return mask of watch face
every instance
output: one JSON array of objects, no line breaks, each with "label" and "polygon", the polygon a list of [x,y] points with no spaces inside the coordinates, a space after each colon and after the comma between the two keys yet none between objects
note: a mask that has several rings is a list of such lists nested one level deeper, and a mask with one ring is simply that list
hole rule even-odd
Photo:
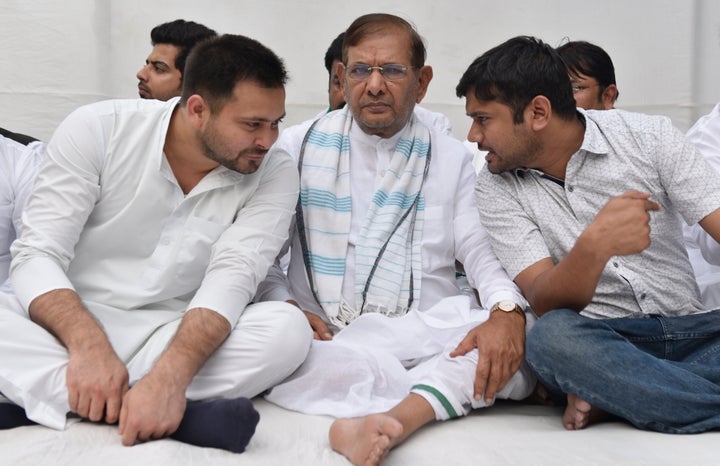
[{"label": "watch face", "polygon": [[503,311],[508,312],[512,311],[515,309],[516,305],[514,302],[510,301],[502,301],[498,303],[498,308]]}]

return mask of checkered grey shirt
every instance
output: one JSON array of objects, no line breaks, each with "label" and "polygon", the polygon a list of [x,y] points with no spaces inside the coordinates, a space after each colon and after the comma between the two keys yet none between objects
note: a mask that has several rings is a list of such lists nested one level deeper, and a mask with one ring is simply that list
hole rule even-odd
[{"label": "checkered grey shirt", "polygon": [[590,317],[605,318],[640,316],[644,314],[682,315],[704,311],[683,243],[678,213],[691,225],[720,207],[720,181],[698,152],[671,123],[669,118],[612,110],[583,112],[586,128],[582,147],[569,160],[564,183],[549,179],[537,170],[523,170],[493,175],[484,168],[477,180],[476,193],[482,220],[490,236],[496,253],[511,278],[538,261],[550,257],[556,264],[567,255],[577,239],[609,199],[632,189],[651,193],[651,199],[663,206],[661,211],[651,212],[651,245],[640,254],[612,257],[605,266],[592,301],[580,314]]}]

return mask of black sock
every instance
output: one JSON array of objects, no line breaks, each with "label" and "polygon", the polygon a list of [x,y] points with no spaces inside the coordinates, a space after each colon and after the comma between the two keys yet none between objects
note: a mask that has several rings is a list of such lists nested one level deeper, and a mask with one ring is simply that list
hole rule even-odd
[{"label": "black sock", "polygon": [[170,437],[179,441],[203,447],[210,447],[223,449],[238,453],[242,453],[253,435],[259,419],[259,415],[248,398],[237,398],[235,399],[221,399],[206,401],[189,401],[183,418],[177,430]]},{"label": "black sock", "polygon": [[14,404],[4,402],[0,404],[0,430],[9,429],[22,426],[36,424],[27,418],[24,408]]}]

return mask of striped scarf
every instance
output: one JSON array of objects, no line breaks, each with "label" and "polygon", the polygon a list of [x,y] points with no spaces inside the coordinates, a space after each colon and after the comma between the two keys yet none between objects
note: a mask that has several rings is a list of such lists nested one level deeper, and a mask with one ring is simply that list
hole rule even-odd
[{"label": "striped scarf", "polygon": [[419,299],[421,278],[421,246],[424,211],[424,198],[421,191],[430,160],[430,132],[414,115],[411,122],[403,129],[385,175],[374,194],[355,249],[355,306],[350,305],[341,298],[350,229],[352,204],[350,193],[350,144],[349,133],[353,118],[347,109],[330,113],[317,121],[306,134],[300,156],[301,187],[297,210],[298,229],[309,283],[317,301],[333,324],[344,327],[363,312],[378,312],[390,316],[404,315]]}]

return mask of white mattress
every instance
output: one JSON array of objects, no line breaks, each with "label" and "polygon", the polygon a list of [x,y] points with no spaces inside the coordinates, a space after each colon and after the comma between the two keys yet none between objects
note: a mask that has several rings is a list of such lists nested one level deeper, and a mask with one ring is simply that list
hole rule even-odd
[{"label": "white mattress", "polygon": [[[428,426],[390,453],[383,464],[388,466],[459,465],[720,465],[720,432],[681,436],[640,431],[620,422],[599,424],[582,431],[565,431],[560,422],[561,408],[525,405],[506,402],[485,410],[479,410],[465,418]],[[215,449],[195,447],[167,439],[129,447],[121,446],[116,427],[85,422],[76,424],[61,432],[38,426],[23,427],[0,432],[0,465],[72,465],[76,466],[207,465],[261,466],[296,465],[349,465],[345,458],[332,451],[327,440],[327,431],[333,419],[326,417],[310,416],[284,410],[261,399],[256,399],[254,403],[262,416],[257,431],[245,453],[238,455]]]}]

